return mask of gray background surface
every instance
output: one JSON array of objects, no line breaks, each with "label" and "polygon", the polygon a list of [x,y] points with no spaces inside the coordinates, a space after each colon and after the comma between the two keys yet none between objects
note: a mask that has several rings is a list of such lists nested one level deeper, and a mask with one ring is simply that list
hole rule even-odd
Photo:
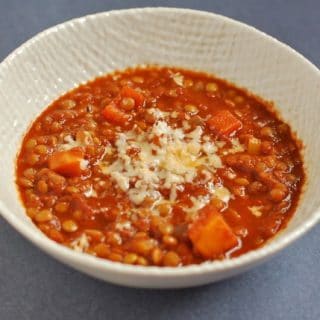
[{"label": "gray background surface", "polygon": [[[320,319],[320,252],[319,247],[320,225],[313,229],[310,233],[267,263],[242,275],[216,284],[190,289],[165,291],[128,289],[107,284],[90,278],[66,267],[52,259],[27,242],[0,217],[0,320],[21,320],[25,319],[42,320],[61,319],[65,320],[144,319],[233,319],[242,320],[257,319],[261,320],[278,319]],[[96,12],[120,8],[151,6],[171,6],[195,8],[220,13],[248,23],[290,45],[320,67],[320,0],[267,0],[163,1],[43,0],[0,0],[0,61],[16,47],[32,36],[46,28],[74,17]]]}]

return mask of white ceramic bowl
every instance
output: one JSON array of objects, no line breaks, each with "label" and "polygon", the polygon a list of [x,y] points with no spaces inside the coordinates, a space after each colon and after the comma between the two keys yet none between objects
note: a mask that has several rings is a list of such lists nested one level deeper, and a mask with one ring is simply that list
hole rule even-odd
[{"label": "white ceramic bowl", "polygon": [[[154,288],[185,287],[213,282],[241,272],[268,259],[308,231],[319,219],[320,189],[318,184],[320,175],[320,140],[318,136],[320,117],[318,110],[320,98],[320,71],[303,57],[289,47],[245,24],[211,13],[183,9],[147,8],[107,12],[76,19],[54,27],[34,37],[11,54],[0,66],[0,144],[1,148],[0,167],[0,210],[3,217],[18,231],[42,250],[66,264],[95,277],[115,283],[129,286]],[[264,247],[234,259],[178,268],[139,267],[114,263],[91,256],[75,252],[59,245],[45,237],[26,216],[17,195],[15,184],[15,157],[22,137],[32,120],[53,100],[80,83],[111,71],[129,66],[150,63],[171,65],[206,71],[231,81],[275,103],[284,119],[289,122],[305,144],[305,164],[307,169],[308,181],[305,192],[298,210],[286,229]]]}]

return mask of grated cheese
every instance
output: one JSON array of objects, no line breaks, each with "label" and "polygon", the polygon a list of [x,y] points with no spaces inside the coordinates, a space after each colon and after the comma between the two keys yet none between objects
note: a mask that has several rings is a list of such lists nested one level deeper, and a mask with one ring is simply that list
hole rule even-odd
[{"label": "grated cheese", "polygon": [[89,164],[89,161],[84,159],[81,159],[80,164],[80,169],[83,170],[87,169]]},{"label": "grated cheese", "polygon": [[243,152],[245,149],[244,145],[243,145],[240,143],[238,138],[232,138],[231,141],[232,147],[224,151],[223,152],[224,155],[231,154],[240,153],[238,152]]},{"label": "grated cheese", "polygon": [[92,185],[90,185],[89,189],[88,189],[85,191],[84,192],[85,197],[89,198],[92,197],[97,197],[97,194],[95,190],[94,190]]},{"label": "grated cheese", "polygon": [[182,87],[184,84],[184,79],[183,75],[178,72],[179,73],[175,73],[171,75],[172,78],[174,82],[178,85]]},{"label": "grated cheese", "polygon": [[147,112],[155,117],[155,119],[159,120],[160,119],[164,119],[170,115],[170,113],[168,112],[163,111],[157,108],[149,108],[147,111]]},{"label": "grated cheese", "polygon": [[59,148],[59,150],[65,151],[78,147],[83,147],[88,145],[92,143],[92,137],[90,132],[88,131],[83,131],[83,136],[80,138],[82,139],[78,138],[74,139],[71,135],[66,135],[63,140],[66,143],[60,144]]},{"label": "grated cheese", "polygon": [[66,151],[72,149],[76,147],[81,147],[82,145],[82,144],[74,139],[71,135],[68,135],[64,137],[64,141],[65,143],[60,145],[59,147],[59,151],[60,150]]},{"label": "grated cheese", "polygon": [[[153,199],[153,202],[159,204],[165,201],[174,202],[178,196],[178,192],[184,190],[184,183],[194,183],[205,167],[204,174],[207,183],[216,169],[222,167],[222,162],[220,158],[216,153],[219,148],[213,143],[203,139],[203,129],[199,126],[190,132],[183,128],[173,128],[162,118],[167,115],[160,110],[153,108],[150,112],[157,116],[158,120],[146,132],[139,132],[134,128],[126,132],[119,132],[116,136],[115,147],[111,149],[115,157],[113,161],[101,161],[100,166],[102,173],[110,177],[118,187],[122,191],[127,193],[129,200],[135,205],[140,205],[147,198]],[[211,196],[214,192],[218,198],[220,194],[223,201],[228,201],[230,195],[226,188],[211,186]],[[133,148],[140,151],[133,157],[128,156],[128,151]],[[169,190],[168,196],[164,197],[158,190],[165,189]],[[210,201],[210,195],[205,200]],[[202,198],[202,206],[205,205]]]},{"label": "grated cheese", "polygon": [[82,233],[82,235],[71,242],[71,248],[78,252],[85,252],[89,247],[89,240],[85,233]]},{"label": "grated cheese", "polygon": [[248,207],[248,208],[254,216],[258,217],[262,216],[261,208],[262,210],[263,208],[263,206],[251,206],[253,207]]},{"label": "grated cheese", "polygon": [[173,113],[172,111],[170,115],[172,119],[173,117],[174,119],[178,117],[179,113],[177,111],[173,111]]},{"label": "grated cheese", "polygon": [[215,189],[213,193],[217,198],[226,203],[228,203],[231,197],[230,191],[226,188],[222,186],[219,186],[219,187]]}]

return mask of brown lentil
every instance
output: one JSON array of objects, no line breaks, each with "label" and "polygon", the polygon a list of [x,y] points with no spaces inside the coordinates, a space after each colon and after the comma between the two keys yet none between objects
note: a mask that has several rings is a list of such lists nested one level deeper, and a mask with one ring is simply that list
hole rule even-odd
[{"label": "brown lentil", "polygon": [[103,243],[99,243],[93,247],[93,250],[98,257],[104,258],[108,258],[110,254],[110,247]]},{"label": "brown lentil", "polygon": [[37,140],[35,139],[29,139],[25,144],[25,148],[28,149],[33,149],[37,144]]},{"label": "brown lentil", "polygon": [[48,150],[47,146],[43,145],[37,145],[34,149],[35,152],[41,155],[45,154],[49,151]]},{"label": "brown lentil", "polygon": [[127,264],[135,264],[137,262],[138,258],[138,256],[134,253],[129,253],[124,257],[123,262]]},{"label": "brown lentil", "polygon": [[133,110],[133,109],[135,106],[135,102],[133,98],[123,98],[121,102],[121,105],[124,110],[129,111]]},{"label": "brown lentil", "polygon": [[140,257],[140,255],[137,259],[136,263],[139,265],[143,266],[147,266],[149,264],[147,259],[143,257]]},{"label": "brown lentil", "polygon": [[216,83],[211,83],[213,82],[209,83],[206,85],[206,90],[210,92],[214,92],[218,90],[218,87]]},{"label": "brown lentil", "polygon": [[47,222],[53,219],[53,215],[49,210],[45,209],[40,211],[35,214],[34,218],[36,222]]},{"label": "brown lentil", "polygon": [[63,108],[67,109],[71,109],[75,107],[76,106],[76,102],[74,100],[68,99],[66,100],[64,100],[60,102],[60,106]]},{"label": "brown lentil", "polygon": [[112,252],[112,254],[111,252],[108,256],[108,259],[112,260],[110,261],[118,262],[122,262],[123,258],[121,254]]},{"label": "brown lentil", "polygon": [[238,177],[240,178],[235,178],[234,181],[237,185],[244,186],[246,186],[250,184],[251,183],[247,180],[249,179],[243,178],[242,178]]},{"label": "brown lentil", "polygon": [[266,126],[264,127],[260,130],[260,133],[263,138],[264,137],[269,138],[273,137],[273,132],[272,128],[271,128],[267,126]]},{"label": "brown lentil", "polygon": [[170,251],[166,253],[163,259],[163,262],[164,266],[168,266],[173,267],[178,266],[181,262],[181,260],[177,253],[173,251]]},{"label": "brown lentil", "polygon": [[[266,102],[228,83],[205,74],[171,68],[149,68],[133,69],[99,78],[68,93],[56,101],[37,118],[24,139],[17,161],[17,184],[28,215],[47,236],[62,244],[73,248],[83,235],[87,241],[81,251],[114,261],[137,265],[176,266],[201,263],[205,261],[225,258],[228,248],[221,248],[232,241],[233,249],[229,256],[234,257],[261,246],[280,229],[286,226],[296,207],[304,178],[299,142],[294,139],[290,127],[281,121]],[[175,196],[170,188],[159,188],[156,202],[152,195],[145,197],[141,204],[133,204],[126,191],[120,190],[117,182],[104,172],[116,158],[115,150],[119,135],[134,130],[141,137],[162,121],[172,129],[182,129],[189,147],[177,152],[177,163],[173,165],[174,174],[185,167],[188,175],[195,168],[197,177],[190,183],[178,183]],[[205,244],[210,245],[214,242],[216,223],[231,235],[217,243],[221,251],[207,255],[201,248],[192,233],[209,229]],[[60,152],[79,153],[78,174],[71,174],[67,165],[59,169],[52,165],[52,159]],[[117,115],[107,119],[104,113],[111,106],[126,118],[126,124],[116,123]],[[139,159],[144,150],[138,146],[127,150],[128,159]],[[204,142],[212,143],[218,150],[211,155],[204,152]],[[148,143],[160,147],[162,136],[155,134]],[[193,130],[201,128],[201,139],[191,138]],[[211,164],[213,154],[221,161],[221,167]],[[229,127],[229,120],[223,118],[216,122],[222,112],[235,125]],[[260,210],[263,214],[257,218],[251,211]],[[136,182],[133,176],[128,189],[135,187]],[[172,75],[178,75],[181,79],[173,80]],[[221,185],[223,192],[216,192]],[[205,206],[198,210],[196,205]]]},{"label": "brown lentil", "polygon": [[47,185],[46,181],[42,180],[39,180],[37,184],[37,188],[38,192],[42,193],[43,194],[47,193],[48,191],[48,183]]},{"label": "brown lentil", "polygon": [[24,170],[23,174],[27,179],[32,180],[34,179],[36,172],[36,170],[32,168],[27,168],[29,169]]},{"label": "brown lentil", "polygon": [[34,219],[34,218],[37,213],[38,212],[36,208],[27,208],[26,212],[28,216],[32,219]]},{"label": "brown lentil", "polygon": [[173,229],[173,225],[169,224],[161,223],[159,225],[159,231],[164,235],[168,235],[172,234],[174,227]]},{"label": "brown lentil", "polygon": [[278,202],[282,201],[286,196],[286,192],[283,189],[275,188],[270,191],[270,196],[273,201]]},{"label": "brown lentil", "polygon": [[30,180],[26,178],[23,177],[18,179],[18,184],[23,187],[28,188],[32,188],[33,186],[33,182]]},{"label": "brown lentil", "polygon": [[162,239],[162,241],[165,245],[169,247],[173,247],[177,245],[178,242],[176,238],[172,236],[166,235],[164,235]]},{"label": "brown lentil", "polygon": [[154,242],[150,239],[137,239],[139,240],[134,240],[132,244],[131,245],[131,250],[138,254],[146,256],[151,251],[154,246]]},{"label": "brown lentil", "polygon": [[54,209],[59,213],[62,213],[67,212],[68,208],[69,208],[69,204],[66,202],[59,202],[55,205]]},{"label": "brown lentil", "polygon": [[67,220],[63,222],[62,225],[63,230],[67,232],[74,232],[78,230],[78,226],[76,222],[72,220]]},{"label": "brown lentil", "polygon": [[152,255],[152,260],[155,265],[159,265],[161,262],[163,258],[163,254],[161,250],[159,248],[155,248],[154,250],[153,248]]},{"label": "brown lentil", "polygon": [[104,237],[104,235],[100,230],[90,229],[86,229],[85,232],[85,234],[89,237],[94,241],[103,241]]}]

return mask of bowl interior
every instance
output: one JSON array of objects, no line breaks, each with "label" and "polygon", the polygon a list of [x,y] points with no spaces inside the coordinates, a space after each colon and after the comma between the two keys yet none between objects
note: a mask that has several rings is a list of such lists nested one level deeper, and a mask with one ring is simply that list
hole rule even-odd
[{"label": "bowl interior", "polygon": [[320,115],[318,111],[318,104],[320,100],[320,72],[309,62],[289,48],[250,27],[220,16],[188,10],[166,9],[137,9],[100,14],[75,20],[54,28],[41,34],[14,52],[0,67],[0,144],[1,148],[0,167],[0,204],[8,209],[13,217],[39,234],[39,239],[44,238],[26,217],[19,201],[14,181],[15,161],[16,154],[23,135],[32,120],[52,101],[63,93],[83,82],[116,69],[122,69],[128,66],[144,64],[158,64],[178,66],[205,71],[234,82],[240,87],[244,87],[266,99],[274,101],[283,118],[292,126],[306,146],[304,154],[308,180],[305,192],[298,210],[286,229],[273,242],[280,242],[290,235],[301,231],[315,222],[319,215],[316,211],[320,203],[320,190],[318,186],[320,171],[317,161],[320,157],[320,141],[317,136],[317,132]]}]

